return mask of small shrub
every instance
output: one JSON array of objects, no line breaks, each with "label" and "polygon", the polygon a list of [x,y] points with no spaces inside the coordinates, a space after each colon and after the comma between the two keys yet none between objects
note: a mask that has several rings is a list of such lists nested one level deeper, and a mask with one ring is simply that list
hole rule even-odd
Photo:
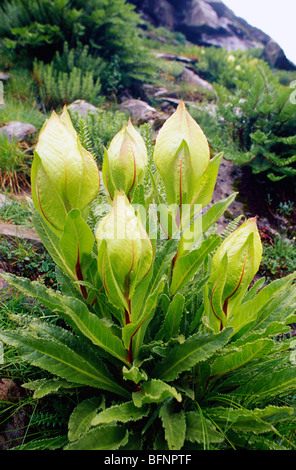
[{"label": "small shrub", "polygon": [[296,246],[294,238],[292,240],[283,235],[278,235],[273,238],[272,243],[266,243],[264,246],[264,254],[260,271],[262,275],[266,276],[269,281],[281,278],[290,274],[296,271]]},{"label": "small shrub", "polygon": [[70,111],[74,126],[78,134],[79,134],[82,145],[95,157],[100,167],[102,166],[104,151],[104,147],[107,147],[115,134],[119,131],[126,120],[126,115],[118,111],[105,111],[99,108],[96,114],[90,113],[85,117],[82,117],[77,114]]},{"label": "small shrub", "polygon": [[70,72],[62,72],[55,69],[55,63],[46,64],[34,62],[34,78],[39,87],[39,91],[40,99],[45,109],[51,109],[54,107],[60,107],[66,104],[69,104],[77,99],[83,99],[92,103],[97,103],[101,87],[99,78],[95,82],[92,71],[85,71],[74,66]]},{"label": "small shrub", "polygon": [[270,67],[261,65],[254,70],[249,70],[248,80],[241,83],[234,93],[229,92],[225,88],[216,86],[219,97],[218,117],[220,116],[220,126],[223,137],[223,142],[227,143],[225,158],[232,160],[236,164],[251,166],[253,174],[262,173],[274,182],[287,178],[292,178],[296,173],[296,144],[295,129],[296,108],[290,101],[290,89],[279,84],[269,68]]}]

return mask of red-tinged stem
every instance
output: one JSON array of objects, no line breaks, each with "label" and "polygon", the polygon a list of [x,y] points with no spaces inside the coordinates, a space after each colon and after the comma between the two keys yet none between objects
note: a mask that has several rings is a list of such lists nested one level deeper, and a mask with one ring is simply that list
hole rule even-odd
[{"label": "red-tinged stem", "polygon": [[[128,305],[128,309],[125,309],[125,324],[127,325],[131,323],[131,299],[128,298],[128,295],[126,295],[126,300]],[[133,360],[132,347],[132,340],[133,336],[132,335],[127,353],[128,357],[128,363],[132,364]]]},{"label": "red-tinged stem", "polygon": [[[75,268],[76,273],[78,281],[84,281],[83,275],[81,269],[79,257],[79,247],[78,245],[78,249],[77,262]],[[86,300],[88,297],[88,295],[86,287],[82,285],[80,285],[80,289],[83,296]]]}]

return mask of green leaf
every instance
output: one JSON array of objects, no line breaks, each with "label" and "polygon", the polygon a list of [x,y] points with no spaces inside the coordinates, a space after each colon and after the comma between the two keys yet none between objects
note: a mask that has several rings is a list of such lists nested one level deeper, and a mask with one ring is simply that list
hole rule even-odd
[{"label": "green leaf", "polygon": [[207,323],[208,327],[215,331],[216,333],[221,330],[221,326],[225,325],[227,320],[225,313],[223,309],[223,294],[226,281],[227,277],[228,260],[226,252],[223,257],[220,265],[218,269],[212,273],[207,284],[205,286],[204,302],[205,306],[205,312],[204,321]]},{"label": "green leaf", "polygon": [[203,215],[202,216],[202,226],[203,232],[205,232],[222,216],[225,211],[231,204],[235,199],[238,193],[233,193],[233,194],[226,198],[216,203]]},{"label": "green leaf", "polygon": [[[71,272],[75,273],[75,279],[82,280],[80,276],[85,275],[87,269],[92,260],[92,255],[91,257],[92,250],[95,240],[93,233],[83,218],[79,209],[72,209],[67,215],[63,233],[60,239],[60,250],[63,254],[65,261]],[[79,276],[79,269],[81,272]]]},{"label": "green leaf", "polygon": [[209,410],[209,415],[213,421],[223,429],[231,429],[231,430],[248,432],[254,434],[260,434],[274,431],[273,425],[280,421],[290,419],[294,415],[294,411],[292,407],[281,407],[269,406],[263,409],[255,409],[251,410],[244,408],[225,408],[219,407]]},{"label": "green leaf", "polygon": [[61,299],[65,314],[69,316],[72,321],[84,336],[91,340],[94,345],[98,346],[108,353],[125,363],[127,363],[127,353],[120,338],[112,333],[112,331],[110,327],[94,314],[90,312],[87,306],[82,302],[77,299],[64,296]]},{"label": "green leaf", "polygon": [[108,353],[126,363],[127,359],[127,354],[121,340],[113,334],[111,329],[96,315],[90,311],[85,303],[76,298],[65,296],[54,290],[46,287],[42,284],[36,281],[32,282],[25,278],[20,278],[10,274],[4,274],[5,280],[25,294],[36,298],[53,311],[58,311],[61,315],[76,331],[81,333],[88,338],[95,344]]},{"label": "green leaf", "polygon": [[148,377],[145,371],[141,370],[137,367],[133,365],[130,369],[124,366],[123,369],[123,377],[125,380],[129,380],[137,384],[142,381],[144,380],[144,381],[148,380]]},{"label": "green leaf", "polygon": [[140,408],[136,407],[132,401],[113,406],[104,410],[97,414],[93,417],[91,425],[94,426],[101,424],[107,424],[111,423],[116,422],[124,423],[132,421],[137,421],[147,416],[149,412],[149,408]]},{"label": "green leaf", "polygon": [[159,249],[155,257],[153,269],[151,273],[149,286],[147,290],[150,294],[146,294],[144,299],[142,293],[137,292],[141,288],[141,283],[136,290],[134,296],[136,300],[132,299],[132,310],[131,323],[125,326],[122,331],[122,336],[125,347],[128,348],[132,337],[134,336],[133,343],[134,358],[136,358],[140,350],[146,330],[154,315],[160,293],[163,291],[165,281],[170,272],[172,260],[175,255],[177,247],[177,240],[172,239],[166,242],[161,249]]},{"label": "green leaf", "polygon": [[136,323],[131,323],[126,325],[122,330],[122,337],[125,347],[128,347],[130,344],[131,339],[132,341],[133,357],[134,361],[137,357],[141,348],[145,333],[148,326],[154,315],[160,293],[164,290],[164,278],[157,286],[157,287],[148,297],[145,303],[141,316]]},{"label": "green leaf", "polygon": [[192,411],[186,413],[186,422],[187,426],[186,433],[186,440],[191,442],[195,442],[207,445],[211,443],[220,443],[224,441],[223,435],[217,431],[211,421],[201,416],[198,412]]},{"label": "green leaf", "polygon": [[34,227],[44,246],[56,264],[73,279],[75,278],[75,273],[69,269],[63,255],[59,249],[59,242],[60,238],[54,233],[44,221],[40,215],[32,205],[30,207],[32,220]]},{"label": "green leaf", "polygon": [[252,329],[264,329],[270,322],[277,321],[283,322],[285,317],[282,303],[284,302],[289,303],[293,299],[295,288],[291,286],[296,276],[296,272],[285,277],[272,282],[263,288],[257,295],[250,299],[248,294],[246,295],[247,301],[242,301],[232,312],[231,317],[229,320],[229,325],[233,327],[235,334],[246,325],[252,323]]},{"label": "green leaf", "polygon": [[63,328],[38,322],[33,321],[29,324],[29,328],[20,328],[12,330],[1,330],[0,337],[3,342],[8,344],[17,348],[24,361],[48,371],[72,383],[87,385],[116,393],[125,397],[129,397],[129,393],[115,381],[97,354],[84,342],[79,338]]},{"label": "green leaf", "polygon": [[157,333],[156,339],[163,339],[167,342],[172,338],[179,334],[180,323],[183,315],[183,310],[185,303],[185,299],[183,295],[178,292],[173,298],[167,310],[163,326],[158,334]]},{"label": "green leaf", "polygon": [[[44,222],[50,227],[49,230],[53,230],[58,236],[61,232],[66,219],[67,213],[64,202],[58,189],[53,183],[49,175],[45,170],[41,159],[36,151],[34,151],[34,158],[31,169],[32,195],[32,199],[35,207],[38,208],[38,212],[43,216]],[[55,175],[53,173],[53,181]]]},{"label": "green leaf", "polygon": [[210,160],[209,166],[206,172],[203,176],[198,183],[197,194],[194,204],[200,205],[205,208],[211,202],[213,194],[217,179],[218,171],[223,157],[223,153],[220,153]]},{"label": "green leaf", "polygon": [[279,370],[273,369],[267,372],[264,371],[250,377],[247,383],[237,388],[235,394],[242,397],[245,397],[245,401],[251,403],[262,402],[262,400],[268,398],[269,400],[273,397],[281,397],[295,392],[296,386],[296,371],[294,363],[284,366]]},{"label": "green leaf", "polygon": [[35,391],[34,392],[33,398],[38,399],[42,398],[50,394],[55,393],[62,389],[76,388],[78,384],[72,384],[65,380],[57,378],[53,379],[42,379],[22,384],[22,388],[23,387],[27,389]]},{"label": "green leaf", "polygon": [[104,277],[103,281],[105,289],[109,299],[113,306],[122,310],[123,309],[129,310],[128,304],[116,280],[112,267],[110,260],[108,251],[106,247],[106,240],[102,240],[101,244],[100,249],[104,254],[103,258],[104,260]]},{"label": "green leaf", "polygon": [[55,436],[57,437],[48,438],[37,440],[33,440],[21,445],[13,447],[13,450],[30,450],[28,451],[37,450],[52,450],[63,449],[63,448],[68,442],[68,440],[66,436]]},{"label": "green leaf", "polygon": [[206,258],[220,243],[220,237],[216,235],[211,236],[202,243],[200,247],[178,257],[173,270],[173,275],[171,284],[170,289],[170,293],[173,294],[182,289],[193,277],[196,273],[199,268]]},{"label": "green leaf", "polygon": [[102,402],[102,397],[92,397],[94,398],[87,399],[80,403],[73,411],[69,419],[68,426],[68,437],[70,442],[74,441],[78,439],[90,429],[92,421],[97,412],[101,408]]},{"label": "green leaf", "polygon": [[141,391],[132,393],[132,396],[135,406],[140,408],[143,404],[150,403],[159,403],[163,402],[166,398],[175,398],[179,402],[181,402],[182,398],[175,388],[160,380],[152,379],[151,381],[143,383],[141,387]]},{"label": "green leaf", "polygon": [[200,362],[203,362],[207,360],[226,344],[231,336],[232,332],[232,328],[228,328],[217,334],[206,332],[200,332],[193,335],[184,341],[184,343],[174,346],[169,353],[161,362],[158,362],[152,371],[152,376],[157,377],[162,380],[171,381],[177,379],[182,372],[187,371]]},{"label": "green leaf", "polygon": [[224,354],[216,359],[211,366],[211,376],[219,376],[231,372],[253,360],[261,358],[259,357],[264,357],[270,353],[274,346],[273,340],[265,338],[243,345],[238,349],[227,354]]},{"label": "green leaf", "polygon": [[92,429],[75,441],[66,446],[64,450],[110,450],[114,451],[122,447],[127,444],[128,440],[128,432],[123,426],[113,425],[107,425],[103,426],[98,426]]},{"label": "green leaf", "polygon": [[168,444],[169,450],[178,450],[182,449],[185,440],[186,428],[185,412],[182,410],[179,412],[174,412],[171,403],[165,403],[161,408],[159,415],[165,432],[165,438]]}]

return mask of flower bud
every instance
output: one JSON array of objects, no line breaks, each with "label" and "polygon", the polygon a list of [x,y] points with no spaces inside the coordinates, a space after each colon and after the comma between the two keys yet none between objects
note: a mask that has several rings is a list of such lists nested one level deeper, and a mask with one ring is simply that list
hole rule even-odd
[{"label": "flower bud", "polygon": [[32,192],[32,197],[35,207],[53,231],[60,234],[63,230],[67,215],[73,208],[80,209],[82,213],[89,204],[97,195],[100,183],[100,178],[97,165],[91,154],[83,148],[65,107],[60,117],[53,111],[50,117],[44,124],[39,136],[34,155],[31,174]]},{"label": "flower bud", "polygon": [[113,200],[115,190],[119,191],[123,190],[128,197],[129,197],[136,186],[142,182],[146,171],[148,160],[147,150],[143,139],[129,120],[128,124],[124,124],[122,129],[114,137],[111,142],[108,150],[105,149],[105,153],[103,165],[103,177],[104,183],[110,195]]},{"label": "flower bud", "polygon": [[210,152],[207,140],[201,128],[189,114],[182,100],[175,113],[168,119],[160,130],[156,140],[154,155],[154,161],[157,169],[163,180],[166,192],[168,204],[177,204],[180,208],[182,204],[192,204],[195,196],[197,183],[207,170],[210,160]]},{"label": "flower bud", "polygon": [[224,310],[226,315],[229,302],[247,289],[259,269],[262,257],[262,245],[256,222],[256,218],[252,218],[245,221],[238,229],[225,239],[217,250],[213,257],[212,264],[212,272],[218,269],[221,265],[224,256],[227,255],[227,273],[223,293]]},{"label": "flower bud", "polygon": [[148,273],[152,265],[153,257],[153,250],[151,242],[141,222],[140,217],[136,215],[134,210],[123,191],[119,193],[115,191],[112,209],[108,215],[100,222],[96,231],[96,236],[98,248],[98,270],[107,292],[114,301],[116,293],[113,288],[110,293],[110,269],[107,267],[110,265],[118,287],[121,293],[127,301],[131,298],[136,286]]}]

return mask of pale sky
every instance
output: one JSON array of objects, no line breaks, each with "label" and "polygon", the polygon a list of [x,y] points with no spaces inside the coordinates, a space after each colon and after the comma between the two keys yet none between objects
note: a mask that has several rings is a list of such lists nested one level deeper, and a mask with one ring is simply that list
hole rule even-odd
[{"label": "pale sky", "polygon": [[250,24],[257,27],[267,34],[272,38],[281,46],[289,60],[296,64],[296,0],[222,0],[236,15],[241,17],[247,21]]}]

